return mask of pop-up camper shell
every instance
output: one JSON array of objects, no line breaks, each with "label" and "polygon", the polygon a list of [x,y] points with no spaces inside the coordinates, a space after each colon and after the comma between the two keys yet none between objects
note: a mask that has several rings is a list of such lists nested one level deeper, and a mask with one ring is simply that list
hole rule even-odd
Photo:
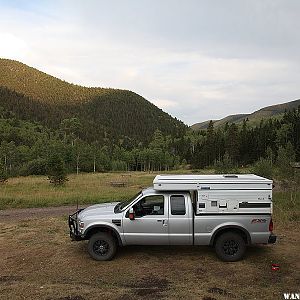
[{"label": "pop-up camper shell", "polygon": [[272,191],[273,181],[253,174],[245,175],[160,175],[156,176],[153,182],[154,189],[160,191],[190,191],[193,198],[194,198],[195,210],[196,215],[201,214],[249,214],[253,213],[272,214]]}]

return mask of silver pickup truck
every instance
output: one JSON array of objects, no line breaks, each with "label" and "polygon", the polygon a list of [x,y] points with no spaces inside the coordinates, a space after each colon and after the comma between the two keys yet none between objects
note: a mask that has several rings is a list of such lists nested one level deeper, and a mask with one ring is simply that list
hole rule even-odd
[{"label": "silver pickup truck", "polygon": [[89,254],[96,260],[111,260],[115,254],[118,246],[135,245],[210,245],[214,247],[217,255],[222,261],[237,261],[243,257],[247,245],[275,243],[277,237],[273,234],[272,209],[272,181],[255,175],[225,175],[208,175],[201,177],[203,175],[159,175],[154,180],[154,187],[143,190],[127,201],[99,204],[82,209],[69,216],[70,237],[74,240],[89,240],[88,245]]}]

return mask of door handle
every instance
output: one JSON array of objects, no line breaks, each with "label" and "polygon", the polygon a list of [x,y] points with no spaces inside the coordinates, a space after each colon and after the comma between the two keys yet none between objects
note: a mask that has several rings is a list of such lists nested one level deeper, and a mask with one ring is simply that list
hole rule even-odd
[{"label": "door handle", "polygon": [[163,227],[164,225],[165,227],[168,226],[168,221],[167,220],[159,219],[158,218],[157,222],[161,222]]}]

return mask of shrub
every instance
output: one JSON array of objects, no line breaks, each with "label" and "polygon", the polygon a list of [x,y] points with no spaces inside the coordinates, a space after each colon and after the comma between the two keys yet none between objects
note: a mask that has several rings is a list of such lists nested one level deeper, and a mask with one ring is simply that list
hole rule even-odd
[{"label": "shrub", "polygon": [[45,175],[47,172],[47,160],[42,158],[38,158],[31,161],[30,160],[26,166],[26,170],[25,168],[26,175]]},{"label": "shrub", "polygon": [[222,174],[237,173],[237,170],[232,161],[232,160],[227,152],[224,155],[223,160],[216,161],[215,166],[215,172],[218,174]]},{"label": "shrub", "polygon": [[51,183],[55,185],[62,185],[68,180],[66,172],[65,164],[62,158],[56,153],[52,153],[49,158],[48,160],[47,167],[47,172],[48,178],[50,182]]},{"label": "shrub", "polygon": [[277,162],[278,170],[278,176],[282,181],[286,180],[288,181],[294,178],[294,170],[292,166],[295,160],[295,153],[291,144],[292,143],[288,143],[285,147],[279,147],[278,152]]},{"label": "shrub", "polygon": [[260,160],[255,163],[252,169],[252,171],[254,174],[268,178],[272,178],[273,176],[273,169],[271,163],[268,159],[261,158]]}]

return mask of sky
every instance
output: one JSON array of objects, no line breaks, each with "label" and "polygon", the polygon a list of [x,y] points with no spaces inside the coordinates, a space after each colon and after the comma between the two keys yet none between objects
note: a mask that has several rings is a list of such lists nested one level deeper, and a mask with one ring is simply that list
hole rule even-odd
[{"label": "sky", "polygon": [[15,59],[66,81],[82,85],[128,89],[141,95],[165,111],[189,125],[211,119],[218,119],[231,114],[252,112],[264,106],[300,99],[300,0],[212,0],[208,1],[196,0],[64,0],[0,0],[0,57]]}]

